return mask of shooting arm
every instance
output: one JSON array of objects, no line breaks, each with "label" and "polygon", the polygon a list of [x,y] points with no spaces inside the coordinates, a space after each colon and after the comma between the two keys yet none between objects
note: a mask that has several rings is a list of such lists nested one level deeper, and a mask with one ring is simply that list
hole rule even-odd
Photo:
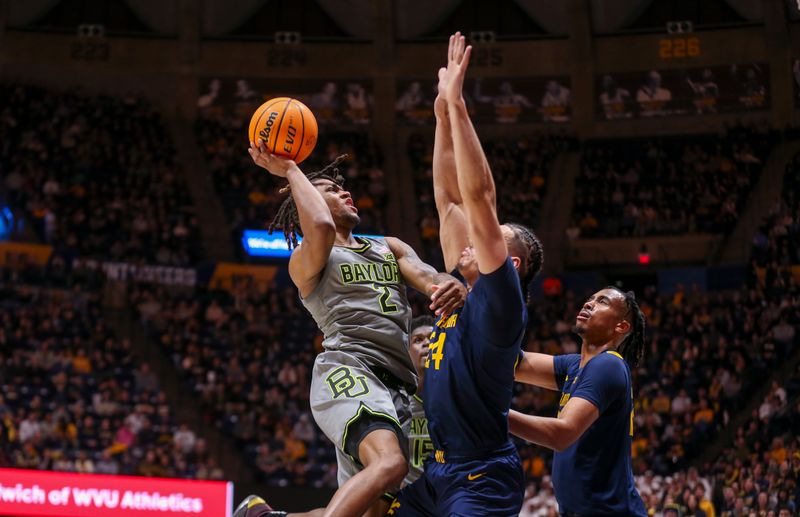
[{"label": "shooting arm", "polygon": [[296,206],[301,227],[303,231],[303,242],[292,254],[289,264],[289,274],[303,297],[311,293],[317,285],[320,275],[327,263],[336,235],[336,228],[330,211],[321,194],[297,166],[293,165],[288,171],[287,177]]}]

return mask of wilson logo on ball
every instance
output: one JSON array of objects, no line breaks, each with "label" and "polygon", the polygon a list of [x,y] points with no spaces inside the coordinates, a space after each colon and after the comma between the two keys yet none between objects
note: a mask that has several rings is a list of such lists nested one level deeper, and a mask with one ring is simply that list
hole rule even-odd
[{"label": "wilson logo on ball", "polygon": [[314,149],[317,140],[318,128],[316,120],[312,112],[301,102],[295,99],[286,97],[279,97],[263,103],[254,113],[249,124],[248,139],[254,142],[262,141],[268,151],[277,155],[291,159],[298,163],[306,159]]},{"label": "wilson logo on ball", "polygon": [[269,141],[270,132],[275,120],[277,117],[278,113],[273,111],[269,116],[266,122],[264,129],[259,131],[259,135],[265,142]]}]

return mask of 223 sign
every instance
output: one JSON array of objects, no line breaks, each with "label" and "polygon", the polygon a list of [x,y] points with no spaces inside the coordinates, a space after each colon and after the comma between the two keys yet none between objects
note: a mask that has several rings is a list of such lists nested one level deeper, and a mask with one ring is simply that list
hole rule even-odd
[{"label": "223 sign", "polygon": [[698,57],[701,55],[701,47],[699,37],[691,36],[693,37],[665,38],[659,40],[659,57],[665,60]]}]

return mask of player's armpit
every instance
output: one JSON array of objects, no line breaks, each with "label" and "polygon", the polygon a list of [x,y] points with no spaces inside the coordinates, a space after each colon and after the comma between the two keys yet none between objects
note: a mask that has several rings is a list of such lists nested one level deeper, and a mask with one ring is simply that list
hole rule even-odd
[{"label": "player's armpit", "polygon": [[554,356],[547,354],[524,352],[515,370],[515,381],[556,391],[559,389],[556,381],[554,365]]},{"label": "player's armpit", "polygon": [[447,202],[437,202],[437,207],[440,223],[439,234],[439,238],[445,265],[445,270],[452,271],[457,268],[460,260],[462,251],[469,246],[468,231],[466,217],[461,206],[455,203]]}]

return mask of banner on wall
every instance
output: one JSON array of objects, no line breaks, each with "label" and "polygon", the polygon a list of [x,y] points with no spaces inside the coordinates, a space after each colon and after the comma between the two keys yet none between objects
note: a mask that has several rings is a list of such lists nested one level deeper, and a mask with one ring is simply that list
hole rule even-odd
[{"label": "banner on wall", "polygon": [[673,116],[684,116],[742,112],[768,109],[770,105],[769,92],[770,88],[768,64],[747,64],[660,70],[650,70],[596,75],[595,85],[596,101],[596,119],[601,120],[611,120]]},{"label": "banner on wall", "polygon": [[99,261],[94,259],[75,258],[72,262],[72,268],[78,270],[101,271],[107,279],[119,281],[139,283],[150,283],[170,286],[193,287],[198,283],[198,271],[193,268],[153,265],[144,265],[128,263]]},{"label": "banner on wall", "polygon": [[162,516],[230,517],[232,508],[233,484],[229,482],[195,481],[161,478],[80,474],[17,469],[0,469],[0,514],[29,517],[149,517]]},{"label": "banner on wall", "polygon": [[0,265],[5,266],[10,266],[26,264],[33,264],[41,266],[45,266],[48,262],[53,252],[53,246],[18,242],[0,242]]},{"label": "banner on wall", "polygon": [[[542,77],[493,78],[466,78],[464,89],[464,98],[474,122],[505,124],[545,122],[546,123],[565,123],[571,120],[571,92],[569,78],[565,76],[552,78]],[[425,124],[433,121],[433,105],[436,94],[436,80],[403,79],[398,81],[395,107],[398,122],[407,125]]]},{"label": "banner on wall", "polygon": [[339,79],[335,80],[319,79],[242,78],[241,78],[206,78],[200,80],[200,95],[197,102],[199,112],[209,114],[236,115],[248,120],[259,105],[272,98],[286,96],[298,99],[311,108],[319,124],[336,123],[347,123],[357,125],[365,125],[370,123],[373,106],[373,98],[371,81],[363,79]]}]

